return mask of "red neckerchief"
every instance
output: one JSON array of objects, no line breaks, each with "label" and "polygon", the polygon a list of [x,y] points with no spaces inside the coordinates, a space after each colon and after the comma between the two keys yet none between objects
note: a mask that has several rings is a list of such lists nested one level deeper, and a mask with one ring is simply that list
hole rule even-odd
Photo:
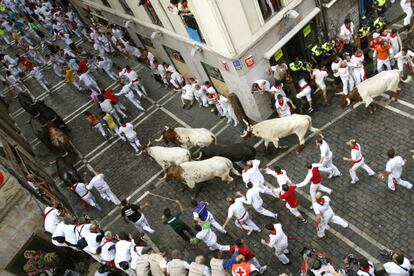
[{"label": "red neckerchief", "polygon": [[345,27],[350,31],[351,29],[351,24],[349,24],[349,28],[345,23]]},{"label": "red neckerchief", "polygon": [[126,70],[128,73],[132,71],[132,69],[126,69]]},{"label": "red neckerchief", "polygon": [[322,206],[324,205],[325,200],[322,196],[321,198],[316,201],[316,202]]},{"label": "red neckerchief", "polygon": [[340,62],[339,58],[336,62],[336,60],[332,61],[335,63],[339,63]]},{"label": "red neckerchief", "polygon": [[282,170],[281,172],[276,172],[277,175],[283,175],[283,174]]},{"label": "red neckerchief", "polygon": [[394,38],[398,35],[394,34],[390,34],[388,35],[392,38]]},{"label": "red neckerchief", "polygon": [[124,123],[123,122],[122,127],[126,127],[126,123]]},{"label": "red neckerchief", "polygon": [[369,265],[368,268],[366,268],[360,269],[364,272],[365,272],[369,273],[370,269]]},{"label": "red neckerchief", "polygon": [[340,68],[346,68],[348,66],[346,65],[340,65]]},{"label": "red neckerchief", "polygon": [[354,55],[356,57],[361,57],[362,55],[363,54],[359,52],[355,52]]},{"label": "red neckerchief", "polygon": [[355,150],[359,150],[359,146],[356,144],[352,146],[352,149]]},{"label": "red neckerchief", "polygon": [[270,234],[271,232],[271,235],[276,235],[277,232],[276,229],[272,229],[274,230],[271,230]]},{"label": "red neckerchief", "polygon": [[284,104],[284,99],[282,98],[283,99],[279,99],[278,102],[282,107]]}]

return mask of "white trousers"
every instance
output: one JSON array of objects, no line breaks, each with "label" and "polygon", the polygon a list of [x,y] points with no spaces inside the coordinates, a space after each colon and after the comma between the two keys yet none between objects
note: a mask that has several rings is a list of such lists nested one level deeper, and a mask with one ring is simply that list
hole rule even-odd
[{"label": "white trousers", "polygon": [[343,86],[343,92],[346,96],[354,87],[354,81],[352,77],[351,76],[347,77],[344,77],[340,76]]},{"label": "white trousers", "polygon": [[405,14],[406,12],[406,16],[404,18],[403,25],[406,26],[410,25],[411,21],[411,18],[413,14],[412,8],[411,7],[409,8],[404,8],[403,10]]},{"label": "white trousers", "polygon": [[83,195],[82,200],[86,202],[89,205],[98,209],[99,210],[101,210],[101,208],[99,204],[97,204],[95,199],[91,192],[89,192],[84,196]]},{"label": "white trousers", "polygon": [[93,128],[97,129],[105,139],[107,136],[105,131],[101,123],[99,123],[95,125],[94,124]]},{"label": "white trousers", "polygon": [[239,123],[239,121],[236,115],[235,114],[234,110],[230,105],[227,109],[227,113],[226,115],[228,119],[227,123],[231,123],[232,119],[234,123],[234,126],[237,126]]},{"label": "white trousers", "polygon": [[348,227],[348,223],[343,219],[341,217],[337,216],[334,213],[327,219],[322,218],[321,223],[317,229],[317,235],[319,238],[323,238],[325,236],[325,232],[328,228],[329,226],[327,225],[331,222],[339,225],[343,227],[344,228]]},{"label": "white trousers", "polygon": [[331,178],[333,176],[337,176],[341,175],[341,174],[337,167],[333,164],[332,159],[332,157],[325,157],[322,163],[322,166],[327,169],[329,170],[329,178]]},{"label": "white trousers", "polygon": [[223,229],[223,228],[215,219],[213,215],[209,212],[208,211],[208,215],[206,221],[210,223],[212,223],[210,224],[220,232],[225,234],[226,232],[227,234],[227,231]]},{"label": "white trousers", "polygon": [[[138,138],[137,137],[136,135],[134,138],[128,139],[128,141],[133,148],[134,148],[135,152],[139,152],[139,147],[140,149],[141,145]],[[124,140],[125,142],[125,138],[124,137],[120,137]]]},{"label": "white trousers", "polygon": [[103,68],[104,71],[112,80],[116,81],[118,76],[116,76],[118,75],[114,73],[111,69]]},{"label": "white trousers", "polygon": [[63,74],[61,73],[61,69],[60,65],[56,64],[52,64],[52,67],[55,74],[59,77],[63,77]]},{"label": "white trousers", "polygon": [[142,231],[143,230],[149,233],[153,233],[155,232],[150,226],[147,220],[144,215],[144,214],[141,213],[141,216],[139,220],[135,222],[134,223],[134,224],[138,230]]},{"label": "white trousers", "polygon": [[118,102],[118,103],[113,105],[117,113],[118,113],[124,118],[126,118],[127,117],[125,113],[122,111],[126,111],[126,108],[122,103]]},{"label": "white trousers", "polygon": [[239,228],[246,231],[260,231],[260,228],[250,219],[249,215],[246,210],[246,212],[240,219],[236,219],[235,221],[235,225]]},{"label": "white trousers", "polygon": [[383,66],[384,64],[387,68],[387,70],[391,70],[391,67],[390,60],[386,59],[388,60],[383,60],[377,59],[377,71],[379,72],[383,71]]},{"label": "white trousers", "polygon": [[302,216],[301,215],[297,207],[295,208],[290,207],[290,206],[287,202],[285,205],[288,210],[296,217]]},{"label": "white trousers", "polygon": [[207,107],[209,106],[208,103],[208,97],[204,94],[197,96],[196,94],[195,98],[199,104],[199,106]]},{"label": "white trousers", "polygon": [[315,184],[311,183],[310,186],[310,193],[312,204],[316,201],[316,192],[319,190],[325,192],[329,194],[332,192],[332,189],[329,188],[325,186],[320,183],[321,184]]},{"label": "white trousers", "polygon": [[219,244],[216,242],[217,243],[207,245],[211,251],[217,250],[224,251],[228,251],[230,250],[230,246],[228,245],[223,245]]},{"label": "white trousers", "polygon": [[352,72],[352,75],[355,82],[355,86],[356,85],[362,82],[364,79],[365,72],[364,71],[364,67],[359,67],[361,68],[354,68]]},{"label": "white trousers", "polygon": [[119,205],[120,204],[120,200],[117,197],[111,190],[110,188],[106,188],[108,189],[100,190],[99,189],[100,196],[104,199],[108,201],[110,201],[114,203],[115,205]]},{"label": "white trousers", "polygon": [[276,245],[276,247],[274,247],[275,251],[275,254],[278,259],[284,264],[286,264],[290,262],[289,258],[285,255],[285,254],[289,252],[287,249],[288,247],[288,243],[284,244]]},{"label": "white trousers", "polygon": [[359,181],[359,178],[358,178],[356,173],[357,169],[361,167],[363,169],[371,176],[375,174],[375,173],[369,166],[365,164],[364,160],[361,160],[360,162],[353,164],[351,168],[349,170],[350,175],[353,183]]},{"label": "white trousers", "polygon": [[252,205],[255,210],[255,211],[264,216],[273,217],[274,219],[277,215],[274,213],[264,208],[262,204],[258,205],[260,204],[255,204],[253,205]]},{"label": "white trousers", "polygon": [[401,179],[402,178],[396,178],[391,175],[389,175],[388,178],[388,188],[393,191],[397,190],[396,189],[396,186],[397,184],[402,186],[408,189],[412,189],[413,185],[409,182]]},{"label": "white trousers", "polygon": [[140,101],[134,96],[128,96],[127,99],[139,110],[144,112],[145,110],[141,105]]},{"label": "white trousers", "polygon": [[309,87],[307,87],[296,95],[296,98],[299,99],[303,97],[306,97],[307,101],[310,102],[311,102],[311,88]]}]

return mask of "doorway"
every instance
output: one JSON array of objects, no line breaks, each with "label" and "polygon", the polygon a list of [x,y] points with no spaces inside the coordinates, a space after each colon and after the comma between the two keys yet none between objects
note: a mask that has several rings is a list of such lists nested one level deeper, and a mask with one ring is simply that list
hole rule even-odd
[{"label": "doorway", "polygon": [[189,78],[193,76],[193,75],[190,69],[186,63],[185,62],[180,52],[166,46],[164,46],[164,48],[171,60],[174,66],[178,71],[181,74],[186,78]]},{"label": "doorway", "polygon": [[219,93],[222,94],[227,97],[230,92],[223,78],[219,69],[208,64],[201,62],[202,65],[212,84]]}]

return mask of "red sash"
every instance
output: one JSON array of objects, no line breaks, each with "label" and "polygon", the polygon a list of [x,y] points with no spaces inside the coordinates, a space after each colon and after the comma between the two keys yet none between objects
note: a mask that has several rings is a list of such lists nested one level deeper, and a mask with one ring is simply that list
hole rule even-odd
[{"label": "red sash", "polygon": [[54,210],[54,208],[51,208],[50,210],[43,214],[43,223],[44,223],[47,216],[50,212]]},{"label": "red sash", "polygon": [[322,178],[319,171],[318,167],[313,167],[312,170],[312,178],[311,180],[313,184],[320,184],[322,180]]}]

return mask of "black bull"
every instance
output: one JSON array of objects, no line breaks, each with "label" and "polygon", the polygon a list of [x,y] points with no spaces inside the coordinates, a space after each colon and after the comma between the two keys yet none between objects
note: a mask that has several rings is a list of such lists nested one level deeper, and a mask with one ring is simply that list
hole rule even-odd
[{"label": "black bull", "polygon": [[58,157],[56,160],[56,168],[60,179],[64,182],[66,186],[71,186],[72,182],[75,181],[82,181],[81,177],[80,176],[74,166],[63,157]]},{"label": "black bull", "polygon": [[200,149],[200,154],[198,159],[206,159],[211,158],[215,156],[219,156],[228,158],[233,162],[253,160],[256,155],[256,151],[254,147],[244,143],[237,143],[233,144],[219,145],[221,144],[211,145],[205,148]]}]

